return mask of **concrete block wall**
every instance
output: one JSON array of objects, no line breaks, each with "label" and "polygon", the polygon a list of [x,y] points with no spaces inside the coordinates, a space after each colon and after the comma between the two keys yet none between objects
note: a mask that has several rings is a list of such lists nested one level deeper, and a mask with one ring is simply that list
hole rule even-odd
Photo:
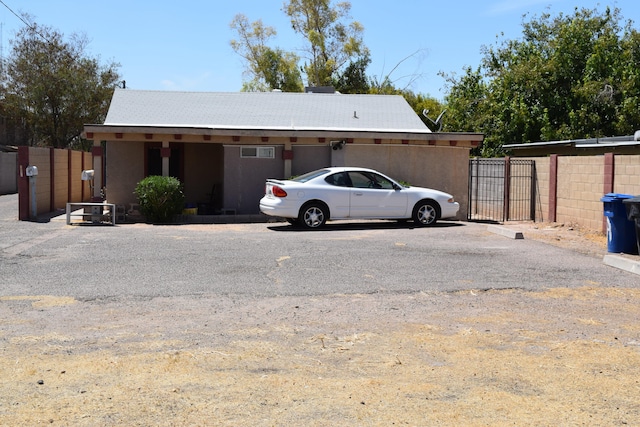
[{"label": "concrete block wall", "polygon": [[[613,156],[613,177],[607,177],[606,159],[604,155],[586,156],[558,156],[556,207],[556,222],[576,224],[597,232],[604,232],[603,205],[600,199],[604,194],[607,187],[606,183],[612,181],[613,192],[623,194],[640,195],[640,155],[628,155],[618,154]],[[553,210],[553,196],[550,192],[551,184],[551,157],[528,157],[536,162],[537,193],[536,202],[536,221],[550,221],[550,206]]]},{"label": "concrete block wall", "polygon": [[72,201],[88,201],[91,199],[90,186],[89,182],[81,180],[82,171],[86,169],[92,169],[92,156],[90,152],[70,151],[69,168],[68,178],[69,184],[69,199]]},{"label": "concrete block wall", "polygon": [[548,221],[549,205],[549,196],[550,164],[550,160],[548,156],[544,158],[535,158],[536,166],[536,175],[537,179],[536,188],[536,207],[535,211],[536,213],[535,220],[541,222]]},{"label": "concrete block wall", "polygon": [[51,211],[59,209],[65,209],[68,198],[68,187],[70,174],[69,167],[69,155],[67,150],[53,150],[52,154],[53,158],[53,174],[54,178],[52,184],[54,186],[53,193],[53,204]]},{"label": "concrete block wall", "polygon": [[640,195],[640,155],[615,155],[614,178],[614,192],[622,194]]},{"label": "concrete block wall", "polygon": [[565,223],[573,223],[591,229],[597,230],[601,228],[603,215],[603,206],[600,200],[603,194],[604,182],[604,156],[574,156],[572,157],[558,157],[558,176],[556,222]]},{"label": "concrete block wall", "polygon": [[[38,167],[38,174],[35,180],[36,190],[36,200],[37,214],[40,215],[51,211],[50,206],[51,208],[51,163],[50,158],[51,150],[48,148],[37,148],[31,147],[29,150],[29,160],[28,164]],[[31,190],[30,188],[28,194],[30,194]]]}]

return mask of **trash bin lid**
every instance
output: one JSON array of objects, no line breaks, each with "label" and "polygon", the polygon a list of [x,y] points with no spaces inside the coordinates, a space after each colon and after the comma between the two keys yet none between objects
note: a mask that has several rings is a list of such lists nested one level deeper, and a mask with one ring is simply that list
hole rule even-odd
[{"label": "trash bin lid", "polygon": [[636,203],[640,204],[640,196],[635,196],[623,200],[622,202],[626,204],[636,204]]},{"label": "trash bin lid", "polygon": [[635,197],[633,195],[614,193],[606,193],[601,199],[602,202],[612,202],[616,201],[621,200],[624,202],[625,199],[630,199]]}]

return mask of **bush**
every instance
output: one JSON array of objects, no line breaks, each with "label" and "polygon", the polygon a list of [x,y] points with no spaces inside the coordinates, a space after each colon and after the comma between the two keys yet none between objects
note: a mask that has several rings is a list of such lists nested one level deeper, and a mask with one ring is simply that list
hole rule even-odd
[{"label": "bush", "polygon": [[153,223],[166,223],[171,221],[174,215],[181,213],[183,208],[185,199],[181,184],[179,180],[173,177],[155,176],[150,176],[137,183],[134,193],[138,198],[141,213],[145,216],[147,221]]}]

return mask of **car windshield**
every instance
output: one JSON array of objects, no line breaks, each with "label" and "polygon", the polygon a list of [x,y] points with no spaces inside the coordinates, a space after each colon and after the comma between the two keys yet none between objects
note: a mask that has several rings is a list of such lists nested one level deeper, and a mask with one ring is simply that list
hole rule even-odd
[{"label": "car windshield", "polygon": [[329,171],[325,169],[320,169],[322,170],[318,170],[307,173],[291,179],[293,181],[297,182],[301,182],[303,183],[322,175],[326,174]]}]

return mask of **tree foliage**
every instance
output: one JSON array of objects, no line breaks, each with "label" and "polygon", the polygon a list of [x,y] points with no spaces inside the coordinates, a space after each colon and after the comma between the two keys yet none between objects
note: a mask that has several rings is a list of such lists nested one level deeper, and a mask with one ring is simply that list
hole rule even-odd
[{"label": "tree foliage", "polygon": [[333,5],[331,0],[290,0],[284,5],[284,10],[291,20],[292,28],[305,39],[306,45],[303,50],[306,54],[306,62],[304,68],[309,86],[327,86],[332,84],[340,72],[349,64],[357,65],[359,59],[367,62],[369,53],[363,41],[364,28],[358,21],[346,22],[351,18],[349,14],[352,5],[348,2],[340,2]]},{"label": "tree foliage", "polygon": [[346,93],[367,93],[369,86],[366,69],[370,61],[369,52],[364,44],[362,36],[364,30],[361,24],[356,21],[349,21],[350,2],[343,2],[333,5],[331,0],[290,0],[284,4],[283,11],[290,19],[294,31],[303,37],[304,43],[304,58],[283,49],[271,47],[270,44],[277,33],[273,27],[265,26],[260,19],[251,23],[244,14],[237,14],[230,25],[237,35],[230,43],[234,51],[244,59],[246,67],[245,73],[250,79],[243,84],[243,90],[251,90],[264,91],[276,89],[295,92],[303,90],[303,78],[309,86],[333,86]]},{"label": "tree foliage", "polygon": [[619,10],[607,8],[602,14],[595,10],[576,8],[573,14],[553,17],[548,13],[524,23],[521,39],[498,42],[494,46],[484,47],[482,65],[477,69],[466,68],[463,77],[445,76],[451,89],[445,100],[451,113],[444,130],[453,131],[472,131],[485,133],[485,140],[481,155],[489,156],[500,154],[502,144],[598,137],[630,134],[640,127],[640,70],[640,36],[630,22],[623,26]]},{"label": "tree foliage", "polygon": [[104,120],[115,85],[120,79],[117,69],[118,65],[113,63],[102,65],[97,59],[87,56],[85,50],[88,43],[85,37],[74,35],[67,41],[63,40],[63,35],[51,28],[33,24],[20,29],[12,43],[12,50],[6,64],[6,74],[2,83],[2,107],[13,123],[22,123],[30,137],[30,145],[45,145],[60,148],[68,147],[78,140],[85,123],[98,123]]},{"label": "tree foliage", "polygon": [[266,91],[276,89],[291,92],[300,92],[303,88],[301,76],[297,65],[299,60],[298,56],[291,52],[286,52],[281,49],[268,47],[268,42],[276,35],[276,31],[273,27],[265,26],[260,19],[251,23],[245,15],[237,14],[229,26],[236,31],[238,38],[230,41],[232,49],[244,59],[247,67],[246,74],[250,79],[244,83],[243,90],[248,91]]},{"label": "tree foliage", "polygon": [[[246,67],[245,74],[249,79],[243,83],[243,91],[267,91],[275,89],[294,92],[302,91],[302,74],[306,77],[309,86],[332,86],[341,93],[362,94],[392,94],[404,96],[414,110],[429,127],[431,123],[421,112],[428,110],[437,117],[444,109],[443,105],[434,98],[415,93],[408,88],[419,75],[403,76],[394,81],[392,76],[403,62],[415,57],[423,51],[414,52],[403,59],[384,76],[378,79],[367,74],[367,68],[371,62],[370,53],[363,40],[364,29],[360,23],[351,20],[350,14],[351,6],[349,2],[334,3],[330,0],[287,0],[282,10],[289,16],[293,28],[305,41],[303,58],[279,48],[269,47],[277,32],[273,27],[265,26],[261,20],[250,22],[245,15],[238,13],[230,25],[238,36],[230,42],[235,52],[244,59]],[[402,88],[395,87],[398,81],[409,82]]]}]

